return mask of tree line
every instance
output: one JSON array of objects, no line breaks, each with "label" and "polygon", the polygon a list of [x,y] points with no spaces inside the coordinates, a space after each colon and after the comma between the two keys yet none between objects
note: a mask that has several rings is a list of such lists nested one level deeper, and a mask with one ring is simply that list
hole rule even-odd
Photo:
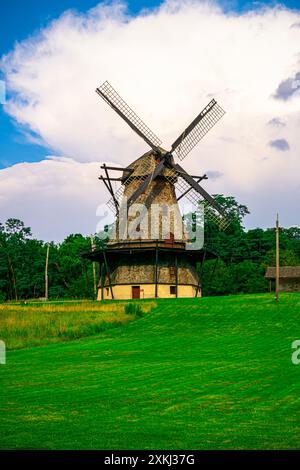
[{"label": "tree line", "polygon": [[30,227],[25,227],[23,222],[17,219],[8,219],[4,224],[0,224],[0,301],[41,298],[45,296],[45,269],[47,246],[49,246],[48,278],[49,282],[49,298],[92,298],[94,294],[92,263],[80,256],[81,251],[91,249],[91,241],[89,237],[85,237],[80,234],[69,235],[62,243],[47,243],[33,238]]},{"label": "tree line", "polygon": [[[216,201],[225,208],[227,212],[232,218],[232,222],[225,231],[219,230],[216,224],[206,217],[205,230],[205,242],[208,248],[218,254],[219,258],[216,263],[213,259],[204,263],[203,276],[203,294],[208,295],[219,295],[245,293],[265,292],[270,288],[264,276],[267,266],[275,266],[276,262],[275,233],[275,227],[264,229],[258,228],[249,230],[245,230],[243,226],[243,218],[250,212],[246,206],[238,203],[234,197],[225,197],[221,195],[215,195]],[[300,266],[300,227],[295,227],[280,229],[280,265],[285,266]]]},{"label": "tree line", "polygon": [[[0,301],[40,298],[45,296],[45,266],[47,249],[49,245],[48,277],[49,281],[49,298],[93,298],[95,294],[93,264],[81,255],[82,251],[91,250],[91,238],[80,234],[72,234],[60,243],[47,243],[33,238],[31,230],[20,220],[11,218],[4,223],[0,223]],[[266,267],[275,265],[275,228],[244,230],[243,219],[249,212],[246,206],[239,204],[234,198],[215,195],[216,200],[234,217],[233,221],[225,231],[220,230],[216,224],[207,216],[205,226],[205,244],[207,249],[217,254],[219,258],[204,261],[203,267],[199,264],[198,268],[203,280],[203,295],[220,295],[242,293],[265,292],[268,288],[268,284],[264,277]],[[300,266],[300,227],[281,228],[280,239],[280,265]],[[104,242],[96,238],[97,248]],[[99,269],[96,265],[96,278],[99,279]]]}]

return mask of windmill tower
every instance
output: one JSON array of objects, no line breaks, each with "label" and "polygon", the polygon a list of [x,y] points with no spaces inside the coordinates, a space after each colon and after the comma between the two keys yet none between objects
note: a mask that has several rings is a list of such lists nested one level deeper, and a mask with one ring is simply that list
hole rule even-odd
[{"label": "windmill tower", "polygon": [[[116,218],[114,235],[108,242],[105,248],[91,252],[86,255],[89,259],[99,262],[101,275],[98,290],[98,300],[140,298],[173,297],[193,297],[201,296],[201,277],[197,272],[197,263],[203,264],[205,258],[213,257],[202,246],[198,248],[193,245],[184,227],[178,202],[184,198],[194,207],[194,215],[199,209],[199,203],[205,208],[205,213],[223,228],[228,225],[229,221],[225,212],[199,183],[203,180],[207,179],[206,175],[199,176],[189,175],[175,159],[183,160],[194,147],[225,113],[213,98],[208,104],[174,142],[169,151],[162,148],[160,140],[127,104],[110,84],[106,81],[95,91],[152,149],[124,168],[101,165],[104,172],[99,178],[105,185],[110,194],[108,206],[114,213]],[[114,191],[112,181],[117,181],[119,185],[118,191]],[[118,171],[120,176],[112,177],[110,171]]]}]

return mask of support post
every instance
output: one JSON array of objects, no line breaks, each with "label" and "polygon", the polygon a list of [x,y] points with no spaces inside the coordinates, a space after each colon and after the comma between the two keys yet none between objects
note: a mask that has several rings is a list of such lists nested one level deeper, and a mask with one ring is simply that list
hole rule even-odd
[{"label": "support post", "polygon": [[112,299],[114,299],[114,296],[112,286],[110,272],[107,261],[107,259],[105,251],[103,251],[104,260],[105,264],[106,271],[108,276],[109,285]]},{"label": "support post", "polygon": [[48,273],[49,255],[49,244],[47,244],[46,258],[45,269],[45,300],[48,300]]},{"label": "support post", "polygon": [[203,252],[203,255],[201,265],[201,270],[199,275],[199,279],[195,295],[195,297],[197,297],[200,289],[200,284],[202,288],[202,284],[203,270],[203,265],[205,260],[206,254],[206,247]]},{"label": "support post", "polygon": [[158,243],[156,242],[155,259],[155,298],[159,297],[158,296]]},{"label": "support post", "polygon": [[[106,178],[108,182],[109,190],[112,196],[115,205],[117,216],[119,213],[119,205],[117,200],[116,199],[111,183],[109,174],[107,168],[105,164],[103,164],[102,169],[103,167],[106,175]],[[106,181],[102,178],[104,182]]]},{"label": "support post", "polygon": [[176,254],[175,257],[175,274],[176,290],[176,299],[178,296],[178,259]]},{"label": "support post", "polygon": [[276,226],[276,301],[278,304],[279,296],[279,289],[280,271],[280,257],[279,238],[279,217],[277,213]]},{"label": "support post", "polygon": [[104,300],[104,287],[105,273],[104,269],[105,269],[104,263],[101,263],[101,269],[100,267],[101,277],[101,281],[100,279],[101,287],[101,300]]},{"label": "support post", "polygon": [[[97,292],[96,275],[96,264],[94,260],[92,263],[93,275],[93,279],[94,295],[95,299],[97,296]],[[92,252],[94,252],[96,247],[95,248],[94,238],[92,234],[90,238],[91,240],[91,246]]]}]

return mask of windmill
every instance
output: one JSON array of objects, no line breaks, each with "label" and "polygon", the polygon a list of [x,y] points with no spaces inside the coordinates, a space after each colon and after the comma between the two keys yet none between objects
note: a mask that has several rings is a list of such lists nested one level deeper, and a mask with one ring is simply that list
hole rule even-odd
[{"label": "windmill", "polygon": [[[177,201],[185,197],[196,206],[201,202],[211,209],[207,211],[208,216],[214,219],[222,228],[226,228],[229,222],[225,212],[209,193],[199,184],[202,180],[207,179],[207,175],[197,176],[189,175],[179,163],[174,162],[174,153],[181,162],[223,116],[225,112],[213,98],[208,104],[179,136],[173,143],[169,151],[164,150],[161,146],[161,141],[137,115],[107,81],[95,90],[103,100],[150,146],[152,150],[143,156],[143,162],[138,162],[140,183],[128,198],[128,205],[134,204],[156,178],[163,174],[170,183],[176,185]],[[133,164],[126,168],[126,178],[110,178],[107,170],[118,170],[118,168],[102,166],[107,176],[99,178],[104,182],[111,195],[108,205],[117,215],[124,189],[137,177],[134,171],[136,165],[134,161]],[[122,181],[123,185],[115,194],[110,183],[111,180]]]},{"label": "windmill", "polygon": [[[102,165],[104,172],[99,178],[105,185],[110,194],[108,207],[114,212],[118,226],[121,219],[120,212],[124,211],[124,199],[126,211],[136,205],[143,205],[147,210],[140,219],[138,231],[141,231],[141,225],[147,229],[147,236],[128,236],[128,223],[125,232],[118,233],[115,239],[109,241],[106,248],[89,254],[89,258],[100,263],[101,276],[98,294],[98,299],[119,298],[201,296],[201,279],[196,270],[196,264],[199,260],[199,251],[186,249],[186,235],[176,236],[176,229],[180,224],[177,216],[181,214],[177,203],[185,197],[196,210],[202,202],[206,216],[212,218],[223,230],[230,223],[225,211],[199,183],[208,177],[204,175],[189,175],[177,160],[181,162],[223,116],[225,112],[213,98],[208,104],[172,144],[170,149],[166,150],[161,147],[161,141],[130,107],[110,84],[107,80],[95,91],[148,145],[151,149],[125,168]],[[171,216],[169,236],[162,236],[162,215],[154,221],[150,207],[161,205],[174,208]],[[122,176],[112,177],[109,171],[120,171]],[[119,187],[115,192],[113,182],[119,182]],[[126,222],[130,222],[130,214],[126,212]],[[202,265],[206,253],[202,252]],[[150,235],[149,225],[152,231]]]}]

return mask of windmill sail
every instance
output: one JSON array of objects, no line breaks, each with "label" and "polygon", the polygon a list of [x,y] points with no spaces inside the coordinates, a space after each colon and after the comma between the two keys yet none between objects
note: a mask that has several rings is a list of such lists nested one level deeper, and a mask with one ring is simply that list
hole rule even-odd
[{"label": "windmill sail", "polygon": [[210,130],[222,117],[226,112],[219,106],[217,102],[213,99],[199,114],[194,120],[183,132],[174,142],[171,147],[172,152],[176,151],[176,154],[180,160],[183,160],[188,154]]},{"label": "windmill sail", "polygon": [[119,115],[153,150],[157,150],[161,143],[161,141],[130,107],[110,84],[107,80],[101,86],[96,89],[96,91]]},{"label": "windmill sail", "polygon": [[109,104],[116,112],[152,149],[146,154],[134,162],[128,167],[131,171],[118,180],[122,183],[115,193],[112,188],[106,169],[106,178],[102,178],[112,196],[107,204],[114,213],[118,216],[118,209],[124,196],[128,191],[129,186],[134,189],[129,195],[127,203],[131,206],[142,194],[146,194],[149,201],[149,193],[153,188],[155,179],[163,178],[175,188],[179,199],[185,198],[197,208],[201,202],[206,208],[206,216],[214,221],[222,228],[226,228],[230,222],[225,211],[206,190],[199,185],[200,180],[206,177],[196,179],[190,175],[179,165],[174,162],[172,154],[175,153],[180,160],[184,159],[188,154],[220,119],[224,116],[225,112],[214,98],[208,104],[172,144],[170,151],[166,151],[161,148],[161,141],[130,107],[110,84],[107,80],[95,90],[103,100]]}]

